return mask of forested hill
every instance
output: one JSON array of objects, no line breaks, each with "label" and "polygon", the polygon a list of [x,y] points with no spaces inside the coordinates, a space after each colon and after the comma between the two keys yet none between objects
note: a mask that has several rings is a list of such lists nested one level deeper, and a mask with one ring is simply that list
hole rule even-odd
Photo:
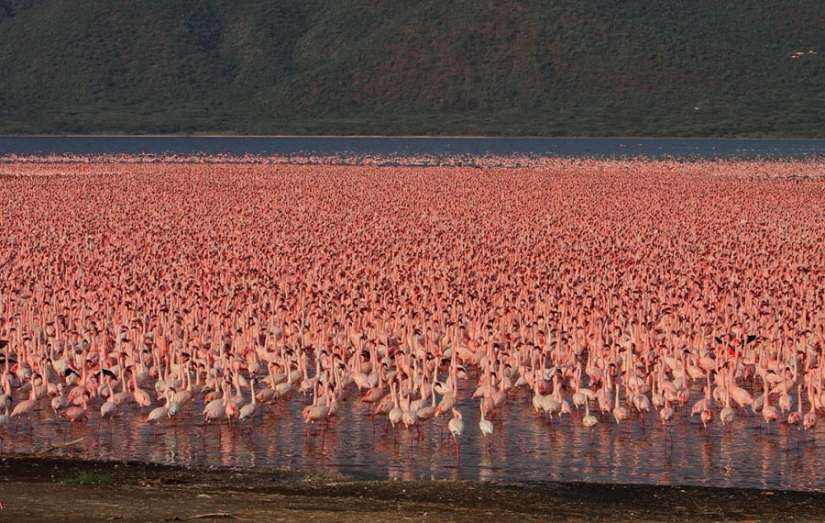
[{"label": "forested hill", "polygon": [[0,0],[0,133],[435,134],[463,135],[825,137],[825,4],[820,0],[697,0],[676,2],[641,0],[492,1],[488,0],[174,0]]}]

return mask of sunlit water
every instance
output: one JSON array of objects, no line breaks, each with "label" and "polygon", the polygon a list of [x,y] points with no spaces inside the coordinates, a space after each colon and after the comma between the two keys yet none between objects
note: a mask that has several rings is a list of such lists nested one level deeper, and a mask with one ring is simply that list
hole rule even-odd
[{"label": "sunlit water", "polygon": [[[651,414],[644,429],[638,416],[618,427],[611,415],[603,417],[593,433],[593,443],[579,416],[551,424],[542,416],[537,416],[530,403],[530,391],[518,390],[494,418],[495,434],[485,442],[478,427],[479,408],[471,396],[475,380],[471,377],[460,395],[459,408],[464,415],[465,431],[458,454],[442,419],[423,422],[420,438],[415,430],[387,427],[386,417],[376,418],[374,429],[367,405],[358,402],[359,394],[352,388],[335,420],[322,431],[317,427],[307,440],[301,410],[309,400],[300,394],[264,409],[250,429],[209,426],[204,433],[201,401],[191,404],[173,425],[165,420],[158,428],[145,422],[146,416],[134,402],[122,405],[120,413],[111,424],[105,419],[99,426],[99,406],[91,408],[88,423],[72,425],[55,415],[44,400],[34,419],[32,432],[24,419],[15,431],[14,421],[1,430],[4,452],[30,453],[82,438],[79,443],[53,449],[50,454],[97,459],[133,460],[182,465],[309,468],[338,473],[357,479],[411,480],[446,479],[538,481],[547,480],[605,483],[640,483],[821,490],[825,487],[825,452],[819,438],[800,439],[804,434],[794,428],[778,432],[774,424],[768,433],[760,416],[738,417],[729,432],[716,424],[704,430],[697,417],[690,418],[690,405],[676,411],[672,445],[665,437],[664,427]],[[692,390],[691,404],[699,398],[700,390]]]}]

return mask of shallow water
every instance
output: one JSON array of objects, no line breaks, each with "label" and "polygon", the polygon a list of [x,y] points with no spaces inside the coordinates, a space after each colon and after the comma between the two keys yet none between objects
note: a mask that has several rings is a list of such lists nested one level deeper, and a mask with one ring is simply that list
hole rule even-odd
[{"label": "shallow water", "polygon": [[4,452],[30,453],[81,438],[82,442],[52,450],[53,455],[213,466],[307,467],[344,474],[356,479],[403,480],[432,479],[582,481],[604,483],[636,483],[821,490],[825,487],[825,452],[819,438],[804,442],[796,429],[778,432],[774,424],[768,434],[760,417],[738,417],[730,432],[717,425],[704,429],[697,417],[690,418],[690,405],[699,398],[699,390],[693,390],[689,405],[676,411],[672,444],[666,441],[663,425],[649,416],[644,430],[638,416],[618,427],[611,415],[604,417],[593,432],[593,444],[579,417],[552,424],[533,412],[528,390],[517,390],[493,420],[496,433],[486,442],[478,429],[479,411],[471,396],[475,381],[471,376],[460,396],[459,407],[466,421],[459,456],[442,420],[424,422],[420,439],[412,429],[386,427],[386,418],[377,418],[374,429],[367,405],[360,403],[354,387],[343,403],[337,418],[322,433],[318,428],[307,440],[300,412],[308,400],[301,394],[264,409],[262,418],[257,418],[250,429],[209,426],[204,434],[201,414],[202,403],[190,404],[175,425],[165,421],[158,429],[144,421],[146,416],[134,402],[121,406],[121,414],[110,424],[105,419],[98,430],[99,409],[92,407],[89,422],[72,427],[64,420],[55,416],[44,400],[30,430],[24,420],[15,432],[14,421],[1,430]]}]

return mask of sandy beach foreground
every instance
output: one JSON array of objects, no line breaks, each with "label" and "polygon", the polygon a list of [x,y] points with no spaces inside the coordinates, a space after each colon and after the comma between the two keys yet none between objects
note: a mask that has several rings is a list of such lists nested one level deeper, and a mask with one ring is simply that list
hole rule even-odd
[{"label": "sandy beach foreground", "polygon": [[782,491],[634,485],[446,481],[414,482],[352,481],[345,478],[298,471],[263,469],[173,467],[142,463],[88,461],[21,456],[4,456],[0,462],[0,499],[5,507],[0,512],[0,521],[31,522],[59,521],[63,523],[201,521],[342,521],[517,521],[692,521],[821,521],[825,510],[825,494]]}]

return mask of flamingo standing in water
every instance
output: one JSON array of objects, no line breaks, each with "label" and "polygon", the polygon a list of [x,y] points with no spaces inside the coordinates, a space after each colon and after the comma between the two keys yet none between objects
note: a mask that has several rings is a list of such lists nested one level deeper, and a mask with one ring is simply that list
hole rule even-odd
[{"label": "flamingo standing in water", "polygon": [[670,438],[670,444],[672,448],[673,443],[673,439],[671,431],[671,427],[672,421],[674,417],[674,409],[670,405],[670,400],[666,398],[664,407],[659,411],[659,417],[663,425],[664,430],[666,439]]},{"label": "flamingo standing in water", "polygon": [[113,399],[111,394],[107,401],[102,404],[100,408],[100,416],[98,422],[98,432],[100,429],[101,420],[106,419],[109,421],[110,429],[111,431],[112,420],[115,415],[117,411],[118,405]]},{"label": "flamingo standing in water", "polygon": [[436,393],[434,387],[430,387],[430,395],[431,401],[430,405],[420,407],[417,412],[417,419],[420,421],[424,421],[428,420],[434,416],[437,407],[436,402]]},{"label": "flamingo standing in water", "polygon": [[151,407],[152,402],[150,397],[148,393],[139,387],[137,379],[136,374],[133,374],[132,378],[133,386],[133,396],[136,402],[141,407],[141,411],[143,411],[147,408]]},{"label": "flamingo standing in water", "polygon": [[480,405],[480,411],[481,411],[479,424],[479,428],[486,442],[488,436],[492,436],[494,429],[493,425],[491,421],[485,418],[484,410],[485,410],[484,406],[485,398],[482,397]]},{"label": "flamingo standing in water", "polygon": [[10,418],[9,407],[4,405],[5,411],[3,414],[0,414],[0,426],[7,424]]},{"label": "flamingo standing in water", "polygon": [[790,444],[789,437],[790,427],[797,426],[797,445],[799,445],[799,436],[801,433],[803,418],[802,395],[802,383],[800,382],[797,386],[798,397],[797,404],[797,410],[789,412],[786,419],[786,424],[788,429],[786,432],[786,442],[787,440],[786,450],[790,450]]},{"label": "flamingo standing in water", "polygon": [[620,430],[622,420],[623,421],[628,420],[628,425],[629,423],[628,412],[625,406],[620,405],[620,390],[621,386],[619,380],[617,380],[615,385],[616,389],[615,400],[613,411],[613,415],[619,429]]},{"label": "flamingo standing in water", "polygon": [[780,415],[777,408],[770,404],[770,399],[769,395],[768,384],[766,380],[763,380],[763,393],[764,403],[762,407],[761,412],[767,426],[768,433],[770,434],[770,423],[777,420],[777,431],[778,429],[778,420]]},{"label": "flamingo standing in water", "polygon": [[[305,423],[309,423],[313,428],[316,422],[326,421],[329,416],[329,407],[327,403],[319,401],[322,396],[318,396],[318,382],[315,382],[313,388],[313,403],[303,409],[302,415]],[[308,426],[305,432],[305,438],[308,442],[310,434],[310,429]],[[322,428],[322,441],[324,432]]]},{"label": "flamingo standing in water", "polygon": [[50,403],[50,405],[55,414],[55,416],[59,415],[59,412],[68,406],[68,402],[67,398],[63,392],[63,385],[61,382],[58,386],[58,394],[53,397]]},{"label": "flamingo standing in water", "polygon": [[454,440],[456,449],[456,454],[459,455],[460,449],[460,439],[462,436],[464,429],[464,424],[461,412],[454,408],[452,408],[453,417],[448,421],[448,429]]},{"label": "flamingo standing in water", "polygon": [[170,404],[175,393],[175,389],[172,387],[168,387],[164,393],[166,402],[164,406],[157,407],[150,412],[146,420],[147,423],[154,423],[155,427],[154,437],[157,438],[159,433],[159,425],[162,420],[169,418]]},{"label": "flamingo standing in water", "polygon": [[28,420],[30,425],[30,431],[33,431],[33,426],[31,418],[37,404],[35,387],[32,385],[29,399],[22,401],[15,406],[10,415],[11,418],[17,418],[15,425],[15,432],[16,432],[21,418],[25,416]]},{"label": "flamingo standing in water", "polygon": [[[204,427],[202,435],[205,435],[208,427],[213,421],[218,421],[225,416],[227,406],[232,404],[229,401],[229,395],[227,389],[227,382],[225,381],[221,384],[222,396],[213,400],[206,404],[202,412],[204,419]],[[218,427],[218,436],[220,439],[220,424]]]},{"label": "flamingo standing in water", "polygon": [[[241,407],[239,411],[238,420],[241,424],[248,422],[246,421],[252,422],[259,409],[254,389],[255,379],[251,379],[250,382],[250,386],[251,402]],[[251,424],[248,430],[251,431]]]},{"label": "flamingo standing in water", "polygon": [[797,410],[789,412],[787,416],[786,422],[788,426],[801,426],[803,418],[802,393],[802,383],[799,383],[797,387],[798,396],[797,405]]},{"label": "flamingo standing in water", "polygon": [[[809,384],[808,389],[810,408],[809,412],[804,415],[803,420],[803,429],[804,427],[807,442],[807,435],[810,431],[812,439],[814,436],[814,430],[817,424],[818,418],[815,409],[816,402],[814,398],[816,392],[812,384]],[[824,365],[820,362],[820,366]]]},{"label": "flamingo standing in water", "polygon": [[73,428],[75,422],[86,422],[88,419],[88,405],[87,401],[89,397],[88,393],[85,391],[80,394],[81,405],[72,405],[61,412],[61,417],[69,421]]},{"label": "flamingo standing in water", "polygon": [[402,415],[402,422],[407,430],[413,426],[418,426],[418,418],[419,420],[418,412],[423,407],[417,407],[411,404],[414,402],[408,401],[407,404],[407,408],[404,409]]},{"label": "flamingo standing in water", "polygon": [[400,406],[397,391],[397,385],[396,381],[392,381],[390,385],[392,401],[393,401],[393,406],[388,413],[388,421],[394,429],[399,422],[401,422],[403,415],[403,410]]},{"label": "flamingo standing in water", "polygon": [[730,395],[729,391],[725,391],[725,405],[721,411],[719,418],[721,423],[723,427],[727,427],[729,431],[730,429],[735,417],[735,411],[731,405],[730,399]]},{"label": "flamingo standing in water", "polygon": [[585,400],[585,414],[582,418],[582,423],[584,427],[588,429],[590,437],[590,443],[592,446],[594,442],[593,433],[595,427],[598,423],[598,419],[590,413],[589,404],[589,400]]},{"label": "flamingo standing in water", "polygon": [[704,397],[695,404],[690,415],[693,416],[696,411],[698,411],[703,428],[707,429],[707,425],[713,422],[714,414],[711,408],[711,386],[710,375],[708,372],[707,379],[707,384],[704,388]]}]

